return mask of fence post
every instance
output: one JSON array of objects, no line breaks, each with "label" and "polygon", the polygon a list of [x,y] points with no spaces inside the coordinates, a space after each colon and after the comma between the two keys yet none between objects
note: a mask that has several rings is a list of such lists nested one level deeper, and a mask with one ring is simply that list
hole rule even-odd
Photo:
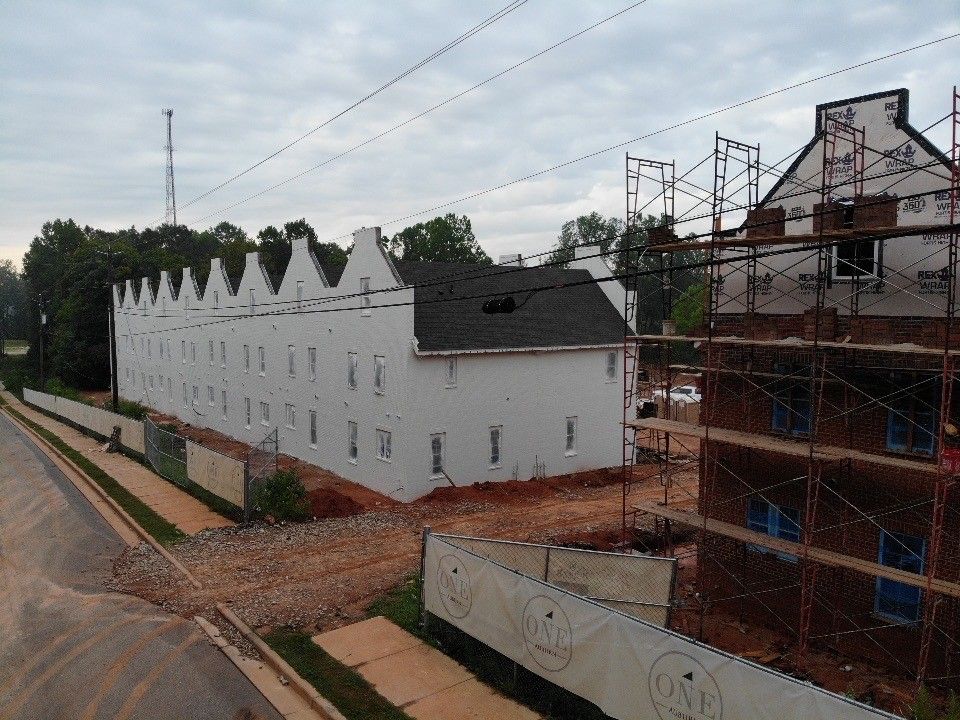
[{"label": "fence post", "polygon": [[424,631],[426,626],[425,599],[425,555],[427,539],[431,532],[430,526],[424,526],[422,531],[421,546],[420,571],[420,596],[418,609],[419,615],[419,622],[421,631]]},{"label": "fence post", "polygon": [[545,567],[543,581],[548,583],[550,564],[550,546],[547,544],[546,549]]},{"label": "fence post", "polygon": [[251,479],[250,474],[250,463],[249,452],[248,455],[244,462],[243,495],[243,505],[244,521],[245,523],[250,521],[251,512],[250,483]]}]

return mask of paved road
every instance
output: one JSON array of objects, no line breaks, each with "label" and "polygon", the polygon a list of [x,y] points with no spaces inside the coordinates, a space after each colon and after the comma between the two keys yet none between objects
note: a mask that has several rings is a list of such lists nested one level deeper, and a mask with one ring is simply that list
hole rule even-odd
[{"label": "paved road", "polygon": [[144,600],[106,590],[113,562],[126,545],[69,481],[5,416],[0,415],[0,719],[103,720],[234,719],[258,718],[281,720],[280,716],[224,655],[214,648],[194,623],[164,612]]}]

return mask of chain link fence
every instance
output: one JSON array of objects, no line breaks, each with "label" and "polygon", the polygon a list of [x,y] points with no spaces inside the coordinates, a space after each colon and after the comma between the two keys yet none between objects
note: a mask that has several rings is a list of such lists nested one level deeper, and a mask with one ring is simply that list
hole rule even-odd
[{"label": "chain link fence", "polygon": [[257,487],[278,471],[279,439],[278,429],[275,428],[259,443],[251,448],[247,456],[247,476],[245,484],[246,489],[244,500],[244,521],[249,521],[255,509],[253,499]]},{"label": "chain link fence", "polygon": [[186,438],[164,430],[147,417],[144,421],[144,431],[146,454],[147,459],[156,472],[163,477],[181,486],[187,486],[189,479],[187,465]]}]

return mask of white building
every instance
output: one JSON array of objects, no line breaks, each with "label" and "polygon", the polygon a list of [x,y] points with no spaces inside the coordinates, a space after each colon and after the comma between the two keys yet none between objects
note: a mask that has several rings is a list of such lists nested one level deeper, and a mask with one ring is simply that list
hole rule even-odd
[{"label": "white building", "polygon": [[[538,462],[549,476],[621,464],[623,288],[618,281],[591,282],[611,275],[602,259],[585,257],[598,249],[582,247],[569,269],[486,267],[445,263],[393,263],[381,247],[379,228],[357,230],[349,260],[343,268],[321,268],[303,241],[296,245],[280,288],[275,292],[256,252],[248,254],[242,279],[234,293],[219,259],[212,260],[210,276],[202,295],[188,267],[177,295],[165,271],[155,292],[145,277],[137,294],[129,280],[122,295],[114,289],[120,395],[200,427],[207,427],[253,444],[278,427],[281,451],[401,500],[412,500],[441,485],[531,478]],[[484,314],[480,308],[489,293],[512,293],[519,307],[511,314]],[[526,288],[554,287],[531,294]]]}]

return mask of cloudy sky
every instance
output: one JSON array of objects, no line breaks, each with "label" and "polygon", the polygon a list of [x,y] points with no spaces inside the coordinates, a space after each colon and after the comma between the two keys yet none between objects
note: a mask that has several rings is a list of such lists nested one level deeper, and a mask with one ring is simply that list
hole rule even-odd
[{"label": "cloudy sky", "polygon": [[[174,107],[175,162],[180,221],[203,229],[226,218],[254,235],[261,227],[305,216],[325,241],[363,226],[382,225],[387,234],[413,222],[390,222],[785,85],[960,31],[957,0],[728,2],[649,0],[623,15],[389,135],[272,192],[221,213],[222,209],[345,150],[625,7],[632,2],[530,0],[514,12],[227,187],[185,208],[187,202],[321,123],[503,7],[508,0],[351,2],[35,2],[12,0],[0,4],[0,258],[18,260],[45,220],[60,217],[107,229],[155,224],[164,213],[164,107]],[[761,160],[772,164],[811,137],[815,103],[898,87],[910,88],[910,121],[920,129],[949,112],[950,87],[959,81],[960,39],[954,39],[719,114],[449,207],[469,215],[480,243],[493,257],[506,252],[538,253],[550,247],[563,221],[593,210],[622,217],[624,210],[623,152],[676,160],[681,171],[703,158],[712,148],[714,131],[761,145]],[[947,143],[945,124],[930,136],[943,148]],[[690,178],[709,184],[707,170]]]}]

